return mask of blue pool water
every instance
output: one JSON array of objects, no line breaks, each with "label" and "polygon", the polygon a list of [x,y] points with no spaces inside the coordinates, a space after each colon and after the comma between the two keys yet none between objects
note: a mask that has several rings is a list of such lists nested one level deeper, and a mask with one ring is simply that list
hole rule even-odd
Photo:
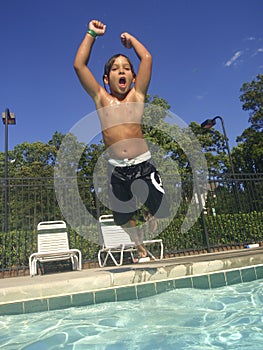
[{"label": "blue pool water", "polygon": [[0,349],[9,350],[55,350],[64,349],[85,350],[89,349],[100,350],[170,350],[189,349],[193,350],[236,349],[240,350],[245,349],[258,350],[263,348],[263,280],[256,281],[210,290],[184,289],[178,289],[152,297],[135,301],[99,304],[95,306],[91,306],[31,314],[0,317]]}]

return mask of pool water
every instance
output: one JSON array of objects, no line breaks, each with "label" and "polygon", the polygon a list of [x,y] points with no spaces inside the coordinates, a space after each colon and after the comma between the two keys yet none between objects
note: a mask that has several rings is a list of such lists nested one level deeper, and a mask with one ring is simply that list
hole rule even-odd
[{"label": "pool water", "polygon": [[155,350],[159,349],[163,350],[196,349],[200,350],[227,349],[243,349],[258,350],[263,348],[263,280],[256,281],[210,290],[188,289],[178,289],[149,298],[126,302],[106,303],[90,306],[38,313],[0,317],[0,349],[9,350],[55,350],[64,349],[85,350],[89,349],[100,350]]}]

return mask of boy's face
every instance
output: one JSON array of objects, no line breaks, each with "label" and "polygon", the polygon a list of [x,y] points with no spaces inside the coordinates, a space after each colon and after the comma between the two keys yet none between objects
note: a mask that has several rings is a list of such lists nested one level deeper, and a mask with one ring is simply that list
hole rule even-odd
[{"label": "boy's face", "polygon": [[108,77],[104,76],[104,83],[109,84],[110,90],[113,96],[116,95],[125,95],[130,90],[132,83],[134,83],[135,79],[134,75],[132,72],[131,67],[127,59],[128,58],[122,57],[124,56],[120,56],[115,59],[115,60],[112,66]]}]

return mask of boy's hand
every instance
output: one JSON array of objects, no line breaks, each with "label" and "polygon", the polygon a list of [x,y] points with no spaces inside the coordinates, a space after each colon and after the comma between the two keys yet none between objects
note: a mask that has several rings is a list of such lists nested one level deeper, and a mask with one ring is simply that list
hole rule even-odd
[{"label": "boy's hand", "polygon": [[132,48],[131,35],[126,32],[124,33],[122,33],[121,36],[121,41],[124,46],[125,47],[129,49]]},{"label": "boy's hand", "polygon": [[106,30],[106,25],[101,22],[97,20],[94,20],[90,21],[88,28],[92,30],[99,36],[105,35],[104,34]]}]

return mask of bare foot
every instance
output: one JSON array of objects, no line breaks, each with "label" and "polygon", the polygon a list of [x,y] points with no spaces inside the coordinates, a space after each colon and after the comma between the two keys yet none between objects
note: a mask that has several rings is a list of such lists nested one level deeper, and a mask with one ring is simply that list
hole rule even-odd
[{"label": "bare foot", "polygon": [[145,248],[140,244],[138,244],[137,247],[140,258],[143,258],[147,256],[147,252]]}]

